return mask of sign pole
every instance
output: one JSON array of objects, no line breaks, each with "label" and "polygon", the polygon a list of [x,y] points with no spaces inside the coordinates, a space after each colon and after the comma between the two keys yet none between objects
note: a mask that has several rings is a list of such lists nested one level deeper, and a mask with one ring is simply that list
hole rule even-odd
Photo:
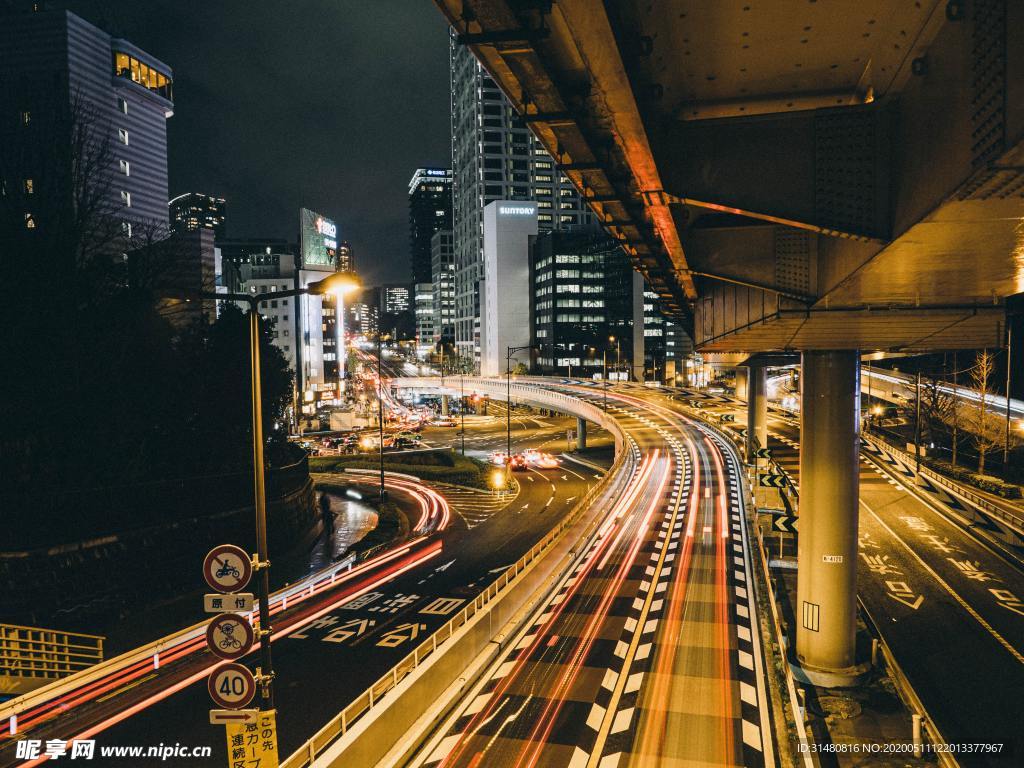
[{"label": "sign pole", "polygon": [[258,593],[260,616],[258,637],[262,670],[264,678],[261,682],[261,710],[274,710],[269,593],[269,566],[267,536],[263,431],[259,337],[259,307],[250,304],[250,324],[252,419],[254,487],[256,523],[257,561],[256,567],[259,571]]}]

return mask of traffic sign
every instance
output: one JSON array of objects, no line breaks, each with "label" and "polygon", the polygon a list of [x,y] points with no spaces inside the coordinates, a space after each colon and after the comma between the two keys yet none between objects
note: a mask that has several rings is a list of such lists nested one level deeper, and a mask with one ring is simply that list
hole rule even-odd
[{"label": "traffic sign", "polygon": [[783,488],[788,486],[789,484],[787,477],[781,474],[765,473],[758,473],[758,477],[759,485],[765,487]]},{"label": "traffic sign", "polygon": [[759,448],[755,450],[754,454],[756,458],[761,458],[770,459],[772,456],[772,448]]},{"label": "traffic sign", "polygon": [[223,659],[230,660],[235,660],[242,657],[251,650],[255,639],[255,635],[252,626],[241,616],[231,613],[224,613],[214,618],[206,628],[206,638],[208,647],[213,654]]},{"label": "traffic sign", "polygon": [[252,575],[252,564],[249,556],[242,548],[229,544],[223,544],[215,547],[207,554],[203,564],[203,575],[206,582],[212,589],[222,593],[229,593],[241,590],[249,583]]},{"label": "traffic sign", "polygon": [[797,533],[798,517],[786,515],[774,515],[772,518],[772,529],[776,531],[791,533]]},{"label": "traffic sign", "polygon": [[207,681],[208,692],[215,703],[220,707],[226,709],[239,709],[244,707],[255,697],[256,687],[256,681],[251,671],[243,665],[232,662],[226,662],[215,667]]},{"label": "traffic sign", "polygon": [[231,594],[208,593],[204,595],[204,612],[209,613],[225,613],[229,612],[246,613],[253,611],[255,606],[255,599],[253,593],[235,593]]},{"label": "traffic sign", "polygon": [[262,768],[279,768],[276,726],[276,714],[274,710],[259,711],[256,720],[242,724],[230,723],[226,727],[228,754],[231,758],[230,765],[242,764]]},{"label": "traffic sign", "polygon": [[721,420],[724,422],[735,422],[736,418],[734,414],[724,413],[726,414],[721,414]]},{"label": "traffic sign", "polygon": [[211,724],[218,725],[256,723],[260,711],[256,709],[241,709],[237,710],[223,709],[211,709],[209,713]]}]

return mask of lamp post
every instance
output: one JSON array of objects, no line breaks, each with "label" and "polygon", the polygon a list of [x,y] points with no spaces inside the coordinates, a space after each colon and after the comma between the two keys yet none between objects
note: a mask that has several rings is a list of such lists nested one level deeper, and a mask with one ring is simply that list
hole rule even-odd
[{"label": "lamp post", "polygon": [[618,372],[620,368],[620,341],[616,336],[612,335],[609,338],[609,342],[615,344],[616,352],[616,360],[615,371]]},{"label": "lamp post", "polygon": [[465,420],[464,422],[466,404],[465,403],[464,376],[464,372],[460,367],[460,391],[461,395],[460,402],[460,426],[461,448],[462,456],[465,456]]},{"label": "lamp post", "polygon": [[524,350],[533,349],[529,344],[524,346],[507,346],[506,371],[506,417],[507,447],[506,456],[508,462],[511,462],[511,406],[510,393],[511,371],[511,358],[514,353]]},{"label": "lamp post", "polygon": [[254,497],[257,549],[255,569],[260,574],[257,582],[260,622],[258,634],[261,670],[264,677],[261,683],[261,710],[274,710],[273,677],[269,596],[269,565],[266,511],[266,492],[259,337],[260,333],[260,321],[259,306],[262,301],[299,296],[304,294],[317,295],[332,293],[339,296],[359,286],[350,274],[340,272],[305,287],[270,293],[219,293],[205,291],[193,293],[169,294],[163,297],[190,301],[194,298],[246,302],[249,307],[250,373]]},{"label": "lamp post", "polygon": [[385,498],[384,444],[383,446],[384,434],[383,395],[382,369],[381,365],[382,355],[382,339],[386,336],[378,329],[377,338],[377,388],[378,410],[379,434],[379,494],[382,502]]},{"label": "lamp post", "polygon": [[603,352],[603,410],[607,412],[607,397],[608,381],[607,358],[607,348]]}]

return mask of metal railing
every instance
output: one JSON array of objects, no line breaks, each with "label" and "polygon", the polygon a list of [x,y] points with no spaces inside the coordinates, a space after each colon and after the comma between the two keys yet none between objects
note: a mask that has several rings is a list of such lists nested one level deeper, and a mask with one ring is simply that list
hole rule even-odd
[{"label": "metal railing", "polygon": [[15,688],[37,687],[43,681],[63,678],[102,661],[104,636],[0,623],[0,675],[15,679]]},{"label": "metal railing", "polygon": [[[545,556],[555,543],[617,476],[630,452],[625,450],[618,450],[613,464],[602,480],[592,487],[562,520],[525,554],[498,577],[457,614],[399,662],[393,668],[360,694],[301,747],[281,763],[281,768],[304,768],[312,765],[318,755],[328,746],[343,736],[362,717],[381,704],[382,698],[434,653],[474,616],[490,604],[505,595],[508,589],[530,564]],[[616,435],[616,442],[626,439],[624,433],[614,420],[598,409],[589,410],[589,405],[575,398],[548,392],[547,395],[558,395],[564,399],[563,405],[571,406],[570,400],[581,406],[575,412],[586,411],[593,420],[598,421]],[[531,396],[536,394],[536,387],[529,387]],[[524,394],[513,389],[513,396]]]},{"label": "metal railing", "polygon": [[[945,476],[922,464],[920,468],[920,473],[931,481],[982,509],[986,512],[995,516],[1014,528],[1018,536],[1024,536],[1024,518],[1005,509],[960,483]],[[878,439],[871,435],[862,435],[862,438],[880,450],[900,460],[909,466],[913,466],[915,462],[915,457],[890,445],[886,441]]]}]

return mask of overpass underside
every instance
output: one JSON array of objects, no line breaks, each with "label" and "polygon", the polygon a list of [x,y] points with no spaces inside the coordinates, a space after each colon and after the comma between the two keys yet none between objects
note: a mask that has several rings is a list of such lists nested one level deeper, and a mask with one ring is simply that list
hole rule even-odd
[{"label": "overpass underside", "polygon": [[851,349],[920,350],[998,346],[1005,340],[1005,297],[1024,291],[1024,3],[1019,0],[928,0],[895,4],[884,0],[736,2],[620,0],[436,0],[463,43],[471,47],[631,258],[675,317],[689,328],[702,351]]}]

